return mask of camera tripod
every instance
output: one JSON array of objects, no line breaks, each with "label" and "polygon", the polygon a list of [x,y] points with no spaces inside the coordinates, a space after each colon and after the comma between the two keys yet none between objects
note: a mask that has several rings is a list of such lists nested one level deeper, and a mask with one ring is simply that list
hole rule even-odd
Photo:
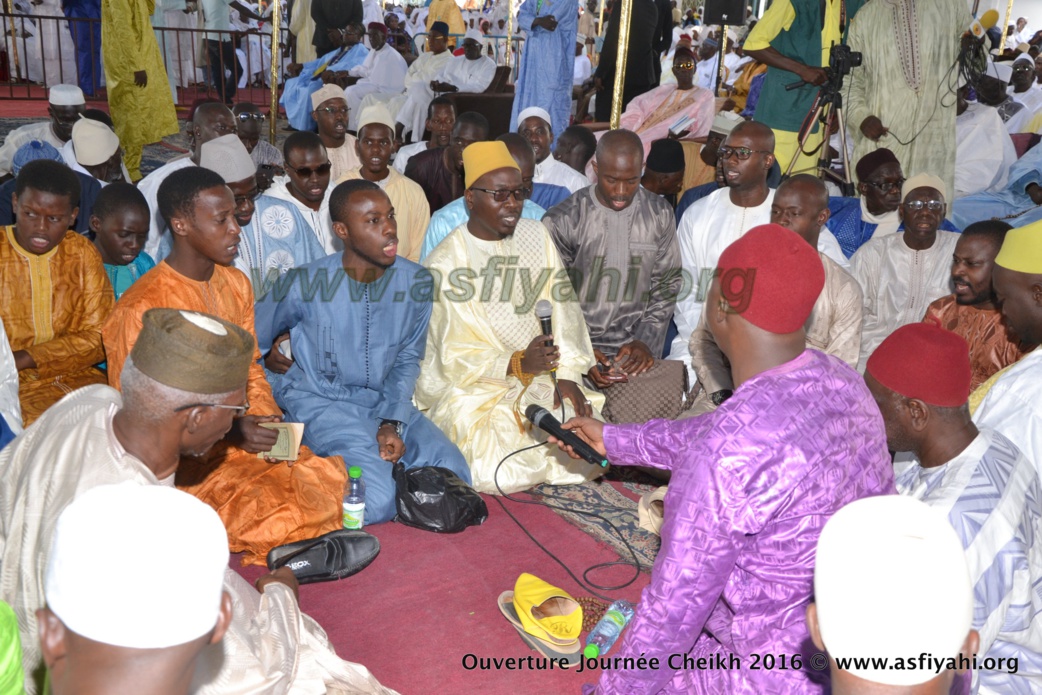
[{"label": "camera tripod", "polygon": [[[850,167],[848,155],[845,115],[842,106],[842,95],[837,92],[830,95],[827,82],[819,92],[799,132],[797,152],[790,162],[785,173],[786,178],[791,175],[800,154],[807,153],[805,149],[812,133],[814,123],[819,120],[823,130],[819,156],[815,171],[820,178],[830,177],[838,184],[844,196],[855,196],[855,189],[850,177]],[[834,126],[838,127],[844,173],[842,177],[830,169],[831,159],[829,155],[829,138]]]}]

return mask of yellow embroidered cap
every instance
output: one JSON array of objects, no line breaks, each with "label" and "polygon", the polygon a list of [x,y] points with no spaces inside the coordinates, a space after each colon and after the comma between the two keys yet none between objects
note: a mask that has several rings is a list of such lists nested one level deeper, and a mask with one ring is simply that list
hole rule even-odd
[{"label": "yellow embroidered cap", "polygon": [[1000,251],[995,260],[995,264],[1007,269],[1028,274],[1042,274],[1042,220],[1021,227],[1009,230],[1006,234]]},{"label": "yellow embroidered cap", "polygon": [[470,188],[480,177],[492,171],[503,168],[510,168],[520,171],[519,167],[504,143],[499,141],[484,141],[471,144],[463,152],[463,160],[466,188]]}]

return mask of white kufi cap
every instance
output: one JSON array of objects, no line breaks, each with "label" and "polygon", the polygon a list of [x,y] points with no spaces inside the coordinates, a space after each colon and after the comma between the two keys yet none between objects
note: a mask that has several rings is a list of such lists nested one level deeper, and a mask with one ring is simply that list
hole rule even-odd
[{"label": "white kufi cap", "polygon": [[226,530],[215,510],[189,494],[170,487],[127,483],[94,487],[76,498],[59,516],[52,541],[45,578],[46,605],[72,631],[90,640],[115,646],[142,649],[167,648],[194,640],[213,630],[218,620],[229,554]]},{"label": "white kufi cap", "polygon": [[391,114],[387,107],[383,103],[377,102],[363,108],[359,117],[357,132],[360,133],[364,126],[372,124],[381,124],[387,126],[391,131],[392,139],[395,131],[395,119]]},{"label": "white kufi cap", "polygon": [[[963,546],[943,512],[913,498],[896,495],[861,498],[839,510],[825,525],[818,541],[814,588],[821,637],[832,658],[888,658],[892,664],[897,657],[927,653],[943,659],[956,657],[971,627],[973,596]],[[932,670],[880,670],[870,667],[848,669],[852,674],[877,684],[907,686],[925,683],[938,675]]]},{"label": "white kufi cap", "polygon": [[200,161],[200,166],[213,171],[221,176],[227,184],[241,181],[256,174],[257,168],[245,146],[236,134],[227,134],[203,144],[201,148]]},{"label": "white kufi cap", "polygon": [[539,117],[549,125],[552,125],[552,120],[548,112],[542,108],[533,106],[524,109],[518,114],[517,123],[519,128],[526,119],[533,117]]},{"label": "white kufi cap", "polygon": [[82,91],[78,86],[65,84],[58,84],[50,88],[48,94],[48,100],[51,105],[60,106],[70,106],[85,105],[85,99]]},{"label": "white kufi cap", "polygon": [[77,162],[82,166],[94,166],[102,164],[109,160],[119,148],[120,142],[114,131],[102,122],[81,117],[72,127],[72,136],[73,146]]}]

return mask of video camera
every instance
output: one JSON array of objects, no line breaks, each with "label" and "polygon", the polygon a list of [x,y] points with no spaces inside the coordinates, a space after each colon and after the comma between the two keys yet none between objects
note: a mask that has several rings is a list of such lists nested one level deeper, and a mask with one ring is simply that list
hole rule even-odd
[{"label": "video camera", "polygon": [[863,59],[862,53],[852,51],[848,45],[842,44],[834,44],[831,48],[830,52],[828,72],[829,72],[830,81],[837,77],[841,78],[850,74],[852,68],[861,66]]}]

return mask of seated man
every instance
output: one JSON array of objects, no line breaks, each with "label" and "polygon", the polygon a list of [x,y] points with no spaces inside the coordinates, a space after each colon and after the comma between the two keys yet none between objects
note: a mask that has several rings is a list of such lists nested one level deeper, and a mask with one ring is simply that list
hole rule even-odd
[{"label": "seated man", "polygon": [[321,88],[326,81],[325,76],[338,71],[347,71],[362,64],[370,51],[362,42],[366,31],[360,23],[352,22],[342,32],[343,42],[340,47],[320,57],[305,63],[292,63],[286,67],[286,73],[289,77],[285,81],[280,101],[287,114],[287,119],[292,127],[301,131],[312,131],[317,127],[312,115],[313,108],[311,94]]},{"label": "seated man", "polygon": [[482,53],[481,33],[472,29],[467,32],[463,42],[464,55],[451,57],[426,85],[418,85],[410,90],[407,100],[397,113],[396,120],[405,126],[403,132],[414,132],[413,139],[419,140],[422,136],[423,124],[428,105],[435,96],[447,93],[482,93],[489,87],[496,73],[496,62]]},{"label": "seated man", "polygon": [[903,201],[900,208],[904,232],[873,238],[858,250],[851,259],[851,272],[860,285],[864,296],[864,321],[858,370],[863,372],[865,362],[877,346],[898,327],[921,320],[931,302],[951,293],[951,260],[959,234],[938,229],[943,219],[946,198],[944,183],[935,176],[920,174],[904,182],[901,192]]},{"label": "seated man", "polygon": [[552,157],[551,147],[554,140],[550,116],[544,109],[537,107],[528,107],[518,114],[518,127],[517,132],[531,144],[535,153],[536,161],[535,181],[565,187],[571,194],[589,186],[590,182],[586,175],[576,171],[566,164]]},{"label": "seated man", "polygon": [[111,127],[100,121],[85,117],[80,119],[72,128],[72,137],[62,148],[63,159],[69,167],[94,178],[102,186],[119,181],[129,182],[122,161],[123,153],[119,139]]},{"label": "seated man", "polygon": [[[986,428],[979,430],[973,423],[966,403],[971,390],[971,370],[967,344],[961,337],[934,324],[916,323],[901,327],[884,340],[867,361],[865,380],[885,420],[889,449],[911,452],[915,458],[896,463],[896,483],[899,493],[919,499],[942,511],[960,537],[974,584],[973,628],[979,632],[978,667],[974,669],[974,688],[987,692],[1028,692],[1042,669],[1042,603],[1036,591],[1042,580],[1042,539],[1039,535],[1042,512],[1037,503],[1042,497],[1042,488],[1035,466],[1001,433]],[[1019,660],[1018,676],[993,665],[999,656]]]},{"label": "seated man", "polygon": [[[686,209],[700,198],[708,194],[701,194],[700,188],[716,183],[719,147],[735,127],[743,122],[742,118],[731,112],[724,111],[716,114],[704,144],[700,145],[695,142],[681,142],[685,150],[685,173],[683,186],[685,190],[678,203],[676,210],[676,216],[678,225]],[[775,189],[780,181],[773,182],[768,174],[768,185]],[[780,179],[780,166],[775,162],[771,168],[778,167],[778,178]],[[708,193],[716,189],[710,185]]]},{"label": "seated man", "polygon": [[[44,592],[47,604],[37,611],[41,650],[48,669],[49,692],[58,695],[92,692],[139,692],[146,680],[155,695],[188,695],[199,659],[205,650],[221,641],[232,619],[232,598],[223,588],[229,558],[227,536],[219,517],[206,505],[187,494],[164,486],[126,483],[97,486],[81,494],[59,514],[47,559]],[[119,572],[91,582],[80,569],[100,557],[116,556],[134,547],[136,560]],[[182,568],[177,572],[162,571],[167,562]],[[126,523],[131,518],[149,523]]]},{"label": "seated man", "polygon": [[328,207],[332,166],[320,136],[309,132],[291,133],[285,140],[283,147],[286,175],[275,178],[271,187],[266,191],[266,195],[291,204],[304,219],[326,254],[337,252],[341,247],[332,230]]},{"label": "seated man", "polygon": [[12,174],[12,164],[15,154],[21,146],[31,141],[36,140],[47,143],[59,150],[70,140],[73,127],[85,109],[85,99],[81,89],[73,85],[57,84],[48,90],[48,111],[49,120],[25,125],[8,132],[0,151],[0,179]]},{"label": "seated man", "polygon": [[996,220],[979,222],[969,225],[959,237],[955,246],[951,271],[951,279],[954,292],[929,304],[924,321],[935,323],[961,337],[968,343],[972,376],[970,388],[971,392],[996,373],[1016,362],[1035,347],[1022,344],[1003,321],[997,302],[992,282],[995,258],[1010,227],[1008,223]]},{"label": "seated man", "polygon": [[[435,22],[427,35],[427,47],[410,66],[404,80],[405,94],[393,96],[388,102],[388,108],[396,117],[395,139],[401,140],[411,132],[411,142],[418,144],[422,140],[426,124],[423,119],[425,113],[430,120],[430,101],[434,96],[430,91],[430,83],[441,71],[453,56],[447,49],[448,25],[443,22]],[[406,120],[400,116],[406,108],[411,113],[413,100],[424,102],[425,108],[417,114],[419,121],[410,118]],[[404,164],[400,172],[404,173]]]},{"label": "seated man", "polygon": [[360,117],[356,148],[361,164],[358,169],[347,171],[341,181],[362,179],[376,183],[391,199],[398,231],[399,256],[418,263],[425,233],[430,221],[429,205],[422,188],[415,182],[388,165],[394,146],[394,120],[386,106],[380,103],[375,103],[364,108]]},{"label": "seated man", "polygon": [[18,174],[13,202],[16,225],[6,227],[0,241],[0,281],[4,289],[0,312],[19,373],[19,395],[24,423],[28,425],[68,392],[90,384],[104,383],[105,375],[93,367],[104,359],[101,337],[101,326],[111,311],[115,300],[100,257],[88,239],[69,229],[76,215],[80,190],[77,178],[67,166],[48,159],[27,163]]},{"label": "seated man", "polygon": [[337,180],[350,170],[360,166],[355,146],[355,137],[347,133],[349,113],[348,103],[344,97],[344,91],[334,85],[328,84],[311,94],[311,98],[314,110],[312,115],[317,123],[319,136],[324,147],[331,166],[331,180]]},{"label": "seated man", "polygon": [[234,264],[252,283],[255,298],[262,297],[277,278],[291,269],[321,258],[325,254],[315,235],[310,230],[307,223],[293,206],[281,200],[259,193],[255,164],[239,138],[230,134],[203,144],[200,166],[220,175],[232,192],[235,201],[234,216],[241,230],[237,255]]},{"label": "seated man", "polygon": [[685,166],[683,145],[679,141],[671,139],[661,139],[651,143],[650,150],[647,154],[644,172],[640,180],[641,187],[650,192],[661,197],[673,210],[676,206],[678,196],[682,190]]},{"label": "seated man", "polygon": [[1016,149],[995,108],[975,101],[970,103],[966,98],[970,87],[966,84],[956,92],[957,103],[956,132],[955,192],[953,197],[954,201],[973,194],[1001,191],[1007,183],[1010,170],[1017,160]]},{"label": "seated man", "polygon": [[[422,263],[439,243],[460,225],[466,223],[470,216],[465,197],[461,197],[450,203],[434,214],[425,234],[420,258]],[[534,156],[531,146],[517,133],[505,133],[496,139],[505,144],[521,171],[523,187],[530,189],[535,187],[532,182],[534,174]],[[524,198],[521,214],[522,219],[542,220],[546,210],[532,201],[529,196]]]},{"label": "seated man", "polygon": [[[9,478],[0,491],[0,597],[10,602],[18,616],[24,650],[23,663],[29,693],[42,691],[33,680],[41,662],[36,611],[44,605],[43,563],[60,512],[79,495],[99,485],[129,482],[144,485],[168,485],[182,462],[205,454],[231,429],[236,413],[243,410],[257,347],[252,335],[238,326],[212,316],[171,309],[153,309],[142,315],[140,337],[122,367],[122,393],[103,385],[90,386],[71,394],[0,453],[0,467]],[[237,572],[227,568],[223,585],[237,607],[223,641],[206,649],[197,670],[198,695],[219,695],[232,689],[238,692],[307,692],[356,688],[384,692],[366,668],[337,659],[322,629],[299,609],[295,594],[296,580],[287,567],[260,578],[255,591]],[[285,663],[301,664],[302,668],[286,670]],[[263,511],[254,522],[265,523]]]},{"label": "seated man", "polygon": [[[470,465],[474,487],[481,492],[510,494],[542,483],[575,484],[600,474],[600,467],[570,461],[564,453],[543,447],[530,448],[509,458],[497,472],[498,465],[505,455],[546,440],[541,430],[528,428],[521,414],[531,404],[588,415],[604,401],[600,394],[584,392],[580,385],[583,375],[594,366],[593,351],[579,304],[555,299],[570,285],[548,232],[541,223],[520,218],[524,194],[520,170],[503,142],[471,144],[465,151],[468,219],[440,243],[425,261],[433,276],[436,295],[427,338],[427,348],[415,392],[416,403],[460,449]],[[553,300],[554,336],[543,336],[533,310],[538,299]],[[504,263],[509,274],[532,278],[531,283],[504,281]],[[565,402],[561,402],[550,376],[552,369]],[[462,295],[458,286],[461,271],[466,274]]]},{"label": "seated man", "polygon": [[[897,494],[860,499],[839,510],[823,527],[815,554],[814,601],[807,608],[807,625],[813,645],[820,653],[811,656],[814,669],[830,669],[832,693],[871,693],[875,695],[900,695],[911,692],[935,695],[969,692],[969,670],[978,651],[979,635],[971,627],[973,616],[973,588],[962,543],[944,517],[922,502]],[[942,664],[943,668],[896,669],[891,666],[903,658],[908,665],[911,654],[924,654]],[[912,576],[918,585],[932,587],[910,599],[907,587]],[[877,659],[864,659],[862,654],[875,654]]]},{"label": "seated man", "polygon": [[957,199],[952,205],[951,215],[954,222],[963,227],[977,221],[992,219],[1003,219],[1018,227],[1022,227],[1042,219],[1042,146],[1035,145],[1014,162],[1009,170],[1006,184],[1000,190],[980,193]]},{"label": "seated man", "polygon": [[251,157],[257,168],[258,186],[263,193],[270,187],[274,176],[283,174],[284,159],[281,151],[260,135],[266,120],[264,113],[254,104],[247,102],[240,102],[231,108],[237,122],[237,135]]},{"label": "seated man", "polygon": [[[860,198],[834,197],[830,199],[830,230],[839,242],[845,256],[850,259],[858,249],[871,239],[903,231],[902,219],[898,210],[902,201],[901,187],[905,180],[899,162],[894,154],[886,148],[879,148],[862,157],[856,164],[857,188]],[[942,216],[941,230],[956,232],[961,230]]]},{"label": "seated man", "polygon": [[[658,658],[659,669],[611,668],[600,674],[599,694],[644,692],[725,693],[816,692],[808,669],[756,670],[754,654],[799,654],[807,635],[805,610],[812,597],[813,553],[824,523],[851,500],[894,493],[893,473],[879,412],[861,378],[840,360],[806,348],[804,327],[825,280],[819,254],[795,233],[772,224],[754,228],[722,252],[706,304],[707,320],[718,344],[731,362],[737,386],[735,395],[712,414],[677,421],[655,420],[643,425],[610,425],[585,417],[565,423],[614,464],[650,466],[673,471],[664,506],[661,549],[634,619],[612,654],[612,659]],[[725,670],[693,668],[697,659],[729,659],[741,662]],[[685,653],[691,661],[671,658]]]},{"label": "seated man", "polygon": [[[302,446],[295,464],[271,463],[257,456],[273,448],[278,435],[261,424],[282,420],[260,363],[251,364],[246,413],[236,419],[227,437],[205,457],[181,460],[177,484],[217,509],[225,523],[233,552],[246,552],[245,561],[261,565],[271,547],[314,537],[341,527],[341,505],[347,474],[340,459],[321,459]],[[170,175],[161,188],[159,197],[164,217],[173,232],[174,244],[170,256],[138,281],[124,295],[103,329],[110,385],[119,389],[124,362],[139,338],[143,314],[150,308],[162,306],[211,313],[254,333],[254,297],[248,278],[231,266],[238,252],[240,229],[234,218],[235,199],[219,174],[195,166]]]},{"label": "seated man", "polygon": [[[374,183],[356,179],[339,184],[330,199],[335,231],[345,243],[343,255],[332,255],[294,271],[289,289],[261,299],[257,305],[257,327],[260,344],[271,345],[275,337],[289,330],[293,347],[294,364],[280,381],[275,396],[291,418],[305,424],[304,440],[318,454],[338,457],[362,467],[366,490],[366,525],[390,521],[396,515],[395,486],[390,463],[400,462],[408,468],[433,465],[447,468],[469,483],[471,474],[459,450],[411,402],[425,346],[432,301],[429,292],[424,300],[417,300],[416,287],[430,283],[424,268],[397,255],[395,210],[388,196]],[[314,302],[304,294],[319,277],[336,283],[327,301]]]},{"label": "seated man", "polygon": [[681,284],[680,257],[671,208],[662,198],[640,186],[640,174],[644,157],[642,142],[631,130],[617,130],[606,133],[599,143],[594,165],[598,183],[582,190],[548,211],[543,220],[570,276],[585,320],[597,363],[586,374],[595,387],[605,392],[619,381],[626,381],[651,369],[657,356],[662,354],[667,331]]},{"label": "seated man", "polygon": [[427,150],[446,147],[451,144],[451,135],[456,119],[454,103],[446,97],[435,97],[428,106],[427,116],[424,126],[425,130],[430,132],[430,140],[424,140],[400,147],[395,155],[393,165],[398,172],[404,174],[411,157]]},{"label": "seated man", "polygon": [[467,112],[457,117],[452,133],[451,144],[445,148],[429,149],[412,157],[407,165],[405,175],[424,188],[431,215],[464,194],[464,169],[462,153],[465,148],[473,143],[486,140],[489,134],[489,125],[484,116],[474,112]]},{"label": "seated man", "polygon": [[[862,291],[856,280],[836,262],[819,251],[825,274],[824,288],[815,303],[805,328],[808,347],[838,358],[853,368],[857,367],[860,355],[863,308]],[[828,218],[828,192],[821,180],[811,175],[798,174],[779,185],[771,205],[771,222],[795,232],[814,248],[818,249],[819,237]],[[713,410],[734,394],[734,384],[730,365],[714,339],[703,311],[699,324],[690,341],[691,361],[701,389],[690,412],[697,415]]]},{"label": "seated man", "polygon": [[589,129],[579,125],[572,125],[567,128],[558,136],[557,145],[553,153],[554,159],[568,165],[577,172],[583,175],[589,162],[594,155],[597,142],[595,137]]},{"label": "seated man", "polygon": [[375,21],[368,24],[368,33],[371,49],[363,64],[350,69],[343,94],[349,109],[349,130],[357,131],[362,99],[369,94],[374,93],[394,95],[403,93],[405,86],[404,81],[408,65],[400,53],[391,46],[386,43],[387,31],[386,25]]},{"label": "seated man", "polygon": [[155,262],[143,249],[148,236],[150,213],[143,195],[131,183],[117,182],[105,188],[99,196],[91,220],[91,227],[95,237],[93,243],[101,258],[116,300],[138,279],[155,266]]},{"label": "seated man", "polygon": [[[13,225],[15,221],[12,203],[13,196],[16,186],[16,178],[22,167],[29,162],[39,159],[45,159],[64,163],[63,155],[50,144],[35,140],[22,145],[16,153],[11,168],[11,173],[15,178],[9,179],[0,185],[0,226]],[[80,201],[73,229],[84,236],[89,236],[90,231],[89,220],[96,200],[101,190],[101,183],[88,173],[81,172],[72,170],[80,184]]]}]

